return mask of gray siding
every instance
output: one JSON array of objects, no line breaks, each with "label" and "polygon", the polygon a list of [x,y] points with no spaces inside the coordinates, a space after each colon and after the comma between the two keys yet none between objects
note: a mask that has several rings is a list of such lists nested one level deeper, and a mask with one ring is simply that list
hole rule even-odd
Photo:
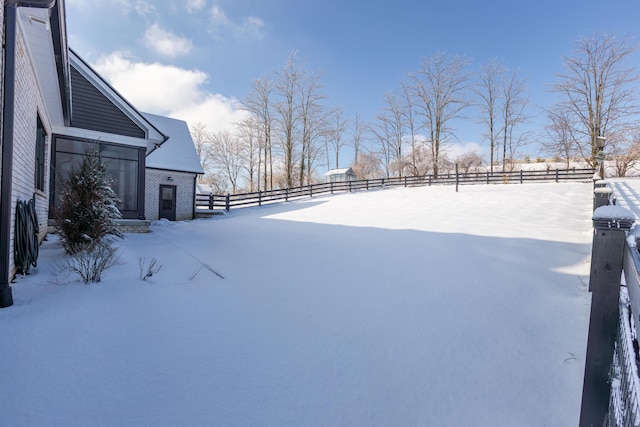
[{"label": "gray siding", "polygon": [[90,82],[86,79],[71,65],[71,78],[72,112],[71,125],[74,127],[139,138],[145,138],[145,132],[122,111],[105,96]]}]

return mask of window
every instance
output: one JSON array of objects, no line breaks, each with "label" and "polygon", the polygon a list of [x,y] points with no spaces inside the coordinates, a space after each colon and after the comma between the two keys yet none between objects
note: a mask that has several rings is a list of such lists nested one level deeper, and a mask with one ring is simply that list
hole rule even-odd
[{"label": "window", "polygon": [[[107,143],[94,141],[75,140],[57,137],[55,147],[55,160],[56,176],[64,177],[72,170],[80,165],[84,155],[91,150],[99,151],[101,160],[107,167],[107,174],[112,180],[112,187],[120,200],[118,207],[125,217],[132,216],[137,217],[138,212],[139,172],[138,156],[139,148],[125,147]],[[57,181],[53,192],[58,195]]]},{"label": "window", "polygon": [[44,191],[45,179],[45,167],[46,137],[47,135],[41,120],[39,116],[37,116],[37,126],[35,150],[35,187],[37,190]]}]

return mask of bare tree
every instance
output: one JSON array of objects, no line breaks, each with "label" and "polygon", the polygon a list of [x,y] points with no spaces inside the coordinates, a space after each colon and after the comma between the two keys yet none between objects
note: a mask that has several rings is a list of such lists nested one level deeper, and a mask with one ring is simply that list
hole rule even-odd
[{"label": "bare tree", "polygon": [[417,148],[421,142],[418,136],[418,127],[414,101],[411,88],[408,83],[401,83],[401,99],[402,101],[401,112],[403,123],[403,127],[406,128],[407,136],[409,144],[410,154],[408,161],[404,162],[409,171],[409,175],[419,176],[418,159],[417,155],[419,152]]},{"label": "bare tree", "polygon": [[353,163],[352,168],[357,177],[362,180],[371,179],[375,179],[384,175],[381,166],[381,160],[377,153],[366,151],[362,151],[358,157],[358,161]]},{"label": "bare tree", "polygon": [[423,121],[423,128],[426,133],[427,143],[431,151],[434,177],[438,177],[438,169],[440,162],[441,150],[455,137],[454,131],[450,126],[453,120],[462,117],[462,112],[470,104],[466,96],[466,91],[470,78],[466,70],[471,61],[464,56],[454,55],[440,52],[429,58],[424,59],[419,70],[411,75],[416,103],[418,110]]},{"label": "bare tree", "polygon": [[275,110],[278,115],[278,120],[281,132],[282,144],[284,157],[285,187],[293,187],[294,175],[294,158],[295,136],[294,134],[299,117],[299,106],[296,99],[302,70],[301,66],[296,63],[296,53],[293,51],[284,67],[276,73],[277,79],[275,86],[275,90],[280,99],[275,106]]},{"label": "bare tree", "polygon": [[629,171],[636,167],[637,164],[640,159],[640,140],[637,135],[633,137],[628,133],[611,138],[615,141],[610,146],[611,157],[614,163],[616,176],[622,177],[626,176]]},{"label": "bare tree", "polygon": [[498,137],[500,132],[498,124],[498,102],[501,91],[501,82],[505,69],[497,60],[493,59],[481,67],[479,75],[479,82],[475,92],[479,99],[479,105],[482,112],[481,123],[485,125],[487,130],[487,137],[489,141],[490,149],[490,172],[493,173],[494,161],[497,157],[497,153]]},{"label": "bare tree", "polygon": [[227,131],[221,131],[212,134],[212,148],[211,155],[212,159],[220,170],[225,174],[231,185],[233,194],[237,192],[239,181],[239,175],[243,166],[243,150],[237,138]]},{"label": "bare tree", "polygon": [[384,170],[384,173],[387,178],[391,176],[391,166],[393,159],[393,152],[392,143],[394,131],[390,120],[384,112],[377,115],[375,124],[371,130],[374,136],[374,140],[378,148],[379,148],[378,155],[381,164]]},{"label": "bare tree", "polygon": [[455,160],[455,164],[458,164],[462,173],[465,174],[469,173],[473,169],[478,170],[483,163],[483,159],[477,152],[474,151],[460,154]]},{"label": "bare tree", "polygon": [[[207,129],[205,124],[201,122],[198,122],[191,126],[190,132],[194,145],[202,166],[206,173],[211,161],[210,151],[211,147],[211,134]],[[198,179],[202,181],[203,176]]]},{"label": "bare tree", "polygon": [[570,159],[576,155],[576,143],[566,110],[561,108],[556,108],[551,110],[547,111],[547,118],[548,122],[545,128],[545,133],[544,140],[540,142],[542,150],[552,156],[556,156],[565,159],[567,170],[570,166]]},{"label": "bare tree", "polygon": [[344,111],[338,107],[333,109],[330,115],[331,117],[329,127],[329,141],[334,151],[336,168],[339,168],[339,154],[341,149],[345,146],[347,142],[344,137],[348,124],[348,120],[344,116]]},{"label": "bare tree", "polygon": [[272,113],[273,103],[272,99],[273,95],[273,83],[269,77],[255,80],[251,83],[250,91],[242,103],[243,108],[253,115],[256,119],[254,123],[257,128],[260,140],[259,145],[262,153],[258,158],[257,172],[258,178],[258,190],[260,187],[259,181],[261,169],[263,173],[263,189],[273,188],[273,166],[272,143],[272,126],[273,122]]},{"label": "bare tree", "polygon": [[524,80],[519,78],[517,71],[513,70],[510,74],[506,75],[502,82],[502,103],[501,107],[502,129],[503,142],[502,165],[502,171],[504,172],[508,161],[512,171],[517,148],[526,143],[528,134],[517,132],[519,126],[527,122],[529,118],[526,113],[529,102],[529,98],[526,94],[526,88]]},{"label": "bare tree", "polygon": [[402,172],[404,168],[404,162],[402,150],[404,131],[404,107],[401,96],[392,92],[385,95],[385,102],[382,115],[378,117],[387,122],[385,126],[387,133],[388,146],[391,152],[391,163],[394,171],[398,176],[402,176]]},{"label": "bare tree", "polygon": [[635,83],[638,77],[634,70],[625,64],[637,47],[626,38],[619,38],[614,35],[602,33],[595,33],[588,37],[580,38],[572,55],[564,58],[565,73],[558,75],[558,82],[551,87],[564,98],[560,106],[567,111],[567,116],[581,156],[592,166],[596,165],[595,155],[597,151],[597,136],[606,136],[608,145],[616,142],[610,137],[616,134],[620,129],[628,127],[628,122],[638,111],[635,99]]},{"label": "bare tree", "polygon": [[237,124],[238,137],[242,152],[242,164],[245,171],[247,180],[249,185],[249,192],[255,191],[260,179],[261,152],[262,150],[260,129],[261,131],[261,125],[256,115],[250,115]]},{"label": "bare tree", "polygon": [[352,124],[352,137],[351,141],[354,149],[354,164],[357,164],[359,161],[359,156],[367,128],[367,125],[363,122],[361,117],[359,113],[356,113],[353,119]]},{"label": "bare tree", "polygon": [[300,123],[301,151],[299,169],[299,185],[303,186],[306,178],[306,183],[310,184],[314,168],[314,162],[318,153],[317,142],[326,130],[326,112],[322,102],[325,98],[324,94],[321,91],[322,87],[320,82],[321,73],[314,73],[304,72],[299,82],[300,100]]}]

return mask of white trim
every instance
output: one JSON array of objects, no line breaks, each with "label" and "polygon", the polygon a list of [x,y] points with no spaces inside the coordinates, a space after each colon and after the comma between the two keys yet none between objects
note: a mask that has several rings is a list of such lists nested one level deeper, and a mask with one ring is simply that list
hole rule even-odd
[{"label": "white trim", "polygon": [[[54,114],[60,120],[60,124],[64,124],[62,108],[59,102],[61,98],[60,90],[58,84],[54,85],[54,90],[58,101],[55,105],[59,106],[53,115],[50,109],[45,94],[47,93],[43,88],[43,84],[41,80],[41,75],[36,67],[37,62],[34,55],[29,34],[25,27],[24,21],[27,20],[31,23],[33,22],[33,16],[36,11],[42,13],[43,9],[21,8],[19,10],[21,19],[17,19],[17,25],[19,37],[16,38],[16,44],[21,40],[22,46],[26,51],[25,53],[28,57],[28,62],[35,78],[35,82],[42,104],[38,107],[46,112],[44,115],[46,123],[49,129],[54,129],[53,118]],[[50,36],[47,41],[50,53],[47,57],[53,69],[57,80],[57,69],[54,58],[52,38]],[[49,35],[51,34],[48,14],[47,16],[47,25],[46,30]],[[35,25],[43,25],[39,23]]]},{"label": "white trim", "polygon": [[66,136],[76,138],[94,140],[102,142],[107,142],[145,148],[148,148],[148,140],[144,139],[130,137],[114,134],[78,128],[68,127],[53,127],[53,133],[62,137]]}]

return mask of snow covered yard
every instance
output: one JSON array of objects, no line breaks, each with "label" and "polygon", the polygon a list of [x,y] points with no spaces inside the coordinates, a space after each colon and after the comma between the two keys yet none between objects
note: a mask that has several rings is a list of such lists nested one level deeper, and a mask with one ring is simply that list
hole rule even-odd
[{"label": "snow covered yard", "polygon": [[[431,187],[387,190],[349,194],[233,211],[225,216],[180,223],[158,222],[147,235],[129,235],[120,244],[123,264],[108,271],[100,284],[53,285],[50,272],[63,253],[54,236],[42,246],[38,268],[12,286],[16,305],[0,311],[0,425],[13,426],[477,426],[565,426],[578,424],[590,301],[587,291],[591,237],[592,184],[576,183],[487,186]],[[163,269],[146,281],[139,280],[138,257],[156,258]]]}]

